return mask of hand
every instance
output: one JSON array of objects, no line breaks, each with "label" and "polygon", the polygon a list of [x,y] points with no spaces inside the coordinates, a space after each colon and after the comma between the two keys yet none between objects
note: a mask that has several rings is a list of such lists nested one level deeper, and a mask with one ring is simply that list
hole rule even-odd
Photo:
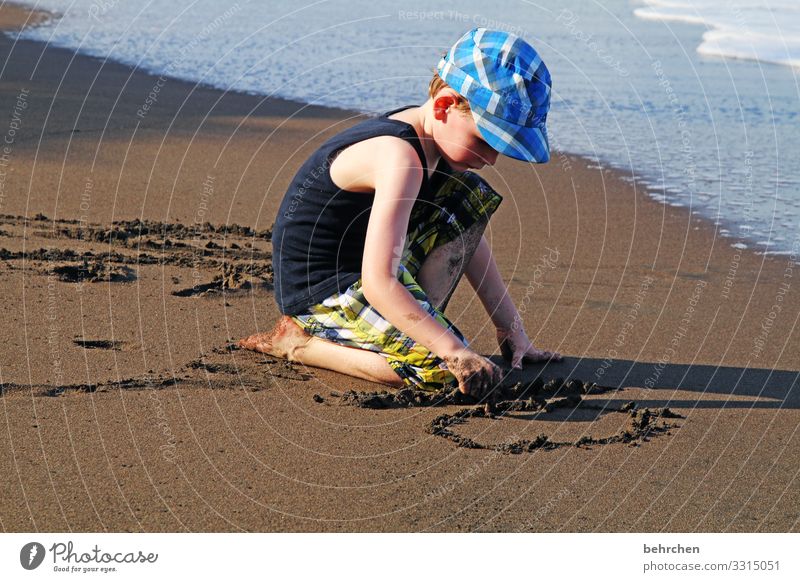
[{"label": "hand", "polygon": [[564,359],[559,353],[537,349],[533,345],[522,327],[510,330],[497,329],[497,340],[504,360],[511,363],[513,369],[522,369],[522,363],[532,363],[552,360],[558,362]]},{"label": "hand", "polygon": [[458,381],[460,391],[475,398],[481,398],[490,392],[502,379],[502,370],[496,365],[482,356],[466,348],[443,358],[448,368]]}]

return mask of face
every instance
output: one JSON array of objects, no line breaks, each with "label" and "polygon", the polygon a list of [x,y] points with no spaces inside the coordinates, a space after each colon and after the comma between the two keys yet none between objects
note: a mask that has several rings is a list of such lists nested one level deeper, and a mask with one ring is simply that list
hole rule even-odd
[{"label": "face", "polygon": [[[439,151],[442,156],[455,171],[464,171],[470,169],[479,169],[487,165],[493,165],[496,161],[499,153],[484,141],[476,124],[471,114],[457,110],[453,105],[446,109],[445,114],[435,118],[433,137]],[[438,96],[434,108],[440,103]],[[446,101],[440,104],[446,107]]]}]

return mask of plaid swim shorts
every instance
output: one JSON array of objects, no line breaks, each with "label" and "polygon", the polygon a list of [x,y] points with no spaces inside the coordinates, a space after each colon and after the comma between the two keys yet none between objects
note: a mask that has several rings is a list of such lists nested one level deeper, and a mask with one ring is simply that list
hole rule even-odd
[{"label": "plaid swim shorts", "polygon": [[[457,387],[457,381],[440,358],[402,332],[381,316],[367,301],[361,289],[362,283],[361,278],[342,292],[338,292],[309,308],[306,313],[291,316],[293,320],[309,334],[344,345],[373,351],[382,355],[407,386],[427,390],[435,390],[445,387]],[[418,205],[412,212],[405,246],[399,269],[399,280],[424,309],[444,327],[450,330],[467,346],[468,342],[458,328],[438,309],[429,302],[425,292],[415,279],[426,257],[435,248],[458,238],[471,226],[480,221],[487,221],[502,202],[502,196],[493,190],[484,179],[471,171],[453,173],[435,194],[432,203]]]}]

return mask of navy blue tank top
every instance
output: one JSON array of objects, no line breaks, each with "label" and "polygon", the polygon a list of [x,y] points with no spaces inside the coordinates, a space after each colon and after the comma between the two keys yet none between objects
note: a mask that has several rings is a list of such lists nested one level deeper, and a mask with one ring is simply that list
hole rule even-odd
[{"label": "navy blue tank top", "polygon": [[274,224],[272,238],[275,299],[282,314],[298,315],[336,292],[341,292],[360,278],[365,240],[374,193],[354,192],[340,189],[332,181],[329,170],[335,155],[347,146],[373,137],[389,135],[408,140],[420,156],[423,172],[422,183],[414,207],[429,200],[452,171],[443,158],[429,179],[425,155],[415,129],[408,123],[387,117],[415,105],[408,105],[361,122],[328,139],[305,161],[292,180],[283,199]]}]

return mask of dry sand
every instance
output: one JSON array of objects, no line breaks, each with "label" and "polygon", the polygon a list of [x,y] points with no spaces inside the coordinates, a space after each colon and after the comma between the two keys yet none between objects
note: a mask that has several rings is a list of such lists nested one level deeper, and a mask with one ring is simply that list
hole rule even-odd
[{"label": "dry sand", "polygon": [[[315,145],[358,119],[356,113],[212,90],[39,44],[0,38],[0,139],[9,138],[0,169],[0,283],[6,306],[0,314],[2,410],[6,444],[0,453],[0,528],[10,531],[797,531],[800,512],[798,405],[800,269],[785,260],[738,251],[690,212],[653,202],[614,172],[557,153],[547,166],[535,167],[504,159],[483,175],[506,197],[487,234],[534,342],[570,356],[560,365],[528,367],[508,381],[571,376],[618,389],[586,396],[578,408],[528,409],[492,418],[476,415],[450,428],[489,449],[468,449],[427,430],[435,419],[465,406],[372,409],[346,405],[345,390],[375,391],[376,385],[227,348],[229,341],[269,328],[280,316],[272,297],[269,229],[289,179]],[[669,408],[681,417],[633,442],[537,448],[517,454],[493,450],[512,441],[577,442],[619,435],[633,420],[622,404],[633,401],[638,408]],[[461,283],[447,311],[481,352],[499,359],[492,326],[466,282]],[[2,6],[0,25],[11,28],[24,22],[29,12]],[[143,109],[155,87],[158,99]]]}]

